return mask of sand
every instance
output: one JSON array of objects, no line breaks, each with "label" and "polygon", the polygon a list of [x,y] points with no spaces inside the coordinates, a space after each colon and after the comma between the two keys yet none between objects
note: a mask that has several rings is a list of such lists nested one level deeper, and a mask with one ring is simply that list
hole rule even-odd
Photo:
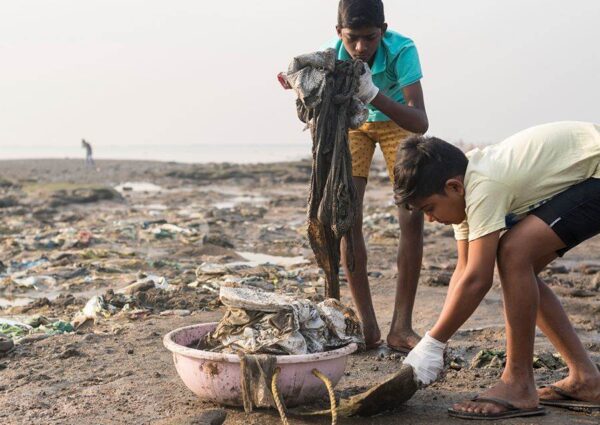
[{"label": "sand", "polygon": [[[295,278],[280,278],[278,285],[314,298],[322,296],[322,276],[318,272],[305,235],[306,203],[310,162],[239,166],[222,164],[202,165],[130,161],[97,161],[98,170],[85,169],[83,161],[67,160],[0,161],[0,176],[14,184],[0,183],[0,260],[4,265],[47,257],[48,261],[25,272],[27,276],[45,273],[56,277],[56,285],[41,284],[37,290],[18,287],[4,279],[0,284],[0,317],[22,318],[38,314],[66,321],[71,320],[91,296],[136,282],[145,275],[161,276],[179,290],[165,293],[158,289],[144,295],[144,305],[137,314],[122,314],[87,324],[75,332],[20,343],[15,350],[0,358],[0,424],[176,424],[197,423],[201,411],[218,407],[198,400],[178,378],[170,353],[161,345],[164,334],[177,327],[219,320],[223,310],[215,304],[215,294],[199,285],[195,268],[204,262],[218,264],[249,260],[239,253],[306,258],[309,264],[287,265]],[[497,380],[502,368],[469,367],[472,359],[480,350],[505,348],[501,294],[498,279],[474,315],[452,339],[450,356],[455,364],[440,381],[418,393],[402,407],[372,418],[343,419],[347,424],[452,423],[445,410],[453,403],[476,394]],[[543,272],[561,299],[578,332],[596,363],[600,361],[600,237],[586,242]],[[375,308],[384,336],[390,324],[396,272],[395,259],[398,234],[390,188],[381,163],[372,171],[365,202],[365,228],[369,249],[369,266]],[[414,313],[415,329],[423,334],[437,319],[456,257],[451,228],[426,223],[424,263]],[[362,390],[400,368],[402,356],[368,352],[350,356],[345,375],[335,389],[345,396]],[[551,409],[550,416],[526,419],[530,424],[599,423],[600,413],[590,414]],[[227,424],[279,424],[276,411],[262,411],[247,415],[242,410],[227,408]],[[535,370],[538,383],[549,383],[565,375],[566,369],[543,367]],[[556,352],[541,333],[536,340],[536,354]],[[292,424],[329,424],[328,418],[293,418]],[[342,281],[342,301],[351,304],[348,286]],[[271,285],[273,269],[266,269],[262,285]],[[118,184],[134,190],[113,191]]]}]

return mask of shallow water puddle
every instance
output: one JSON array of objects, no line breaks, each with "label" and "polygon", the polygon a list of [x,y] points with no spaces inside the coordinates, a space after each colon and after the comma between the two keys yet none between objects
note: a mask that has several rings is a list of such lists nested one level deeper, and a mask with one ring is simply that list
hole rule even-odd
[{"label": "shallow water puddle", "polygon": [[34,301],[34,298],[20,297],[8,298],[0,297],[0,308],[5,308],[15,306],[24,306],[28,304],[33,301]]},{"label": "shallow water puddle", "polygon": [[163,188],[159,186],[149,182],[126,182],[119,185],[115,186],[115,190],[122,193],[125,192],[156,192],[164,190]]},{"label": "shallow water puddle", "polygon": [[238,205],[243,204],[251,204],[255,206],[264,204],[268,202],[269,198],[261,196],[236,196],[228,200],[220,202],[213,203],[213,206],[219,209],[229,209],[233,208]]},{"label": "shallow water puddle", "polygon": [[41,298],[46,298],[51,301],[53,301],[62,294],[70,294],[75,297],[90,298],[90,297],[103,294],[109,287],[103,288],[92,288],[81,291],[73,291],[60,288],[48,289],[47,288],[36,290],[29,290],[18,295],[7,297],[0,297],[0,308],[19,307],[24,306]]},{"label": "shallow water puddle", "polygon": [[274,256],[266,254],[247,252],[235,252],[248,261],[240,261],[227,264],[230,265],[247,265],[251,267],[255,267],[264,264],[271,264],[286,267],[298,265],[307,264],[310,262],[302,256],[289,257],[279,256]]}]

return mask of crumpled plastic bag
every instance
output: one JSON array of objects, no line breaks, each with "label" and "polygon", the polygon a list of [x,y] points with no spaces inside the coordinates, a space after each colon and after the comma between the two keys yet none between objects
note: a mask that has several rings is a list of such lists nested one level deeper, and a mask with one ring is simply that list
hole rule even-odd
[{"label": "crumpled plastic bag", "polygon": [[286,76],[287,81],[296,93],[298,97],[307,107],[311,108],[317,106],[321,101],[322,95],[325,85],[325,81],[327,74],[333,72],[335,68],[335,63],[337,55],[335,49],[326,49],[328,50],[305,54],[295,57],[290,64]]},{"label": "crumpled plastic bag", "polygon": [[358,317],[352,310],[333,298],[317,304],[305,299],[295,299],[289,296],[247,288],[220,287],[220,300],[227,307],[227,311],[213,332],[207,335],[201,343],[203,349],[228,353],[265,354],[283,355],[288,354],[305,354],[325,351],[341,347],[354,342],[364,347],[364,338]]},{"label": "crumpled plastic bag", "polygon": [[99,318],[103,317],[104,318],[108,317],[116,312],[116,308],[110,304],[106,303],[103,296],[97,295],[90,298],[80,313],[77,314],[72,321],[73,327],[78,328],[89,320],[93,320],[94,322]]},{"label": "crumpled plastic bag", "polygon": [[[319,51],[305,54],[295,57],[290,64],[285,78],[295,92],[300,102],[310,109],[317,107],[322,101],[327,75],[334,72],[337,58],[337,54],[336,50],[331,48],[323,51]],[[368,115],[368,110],[358,97],[354,96],[350,105],[349,116],[349,122],[350,128],[356,129],[366,122]]]}]

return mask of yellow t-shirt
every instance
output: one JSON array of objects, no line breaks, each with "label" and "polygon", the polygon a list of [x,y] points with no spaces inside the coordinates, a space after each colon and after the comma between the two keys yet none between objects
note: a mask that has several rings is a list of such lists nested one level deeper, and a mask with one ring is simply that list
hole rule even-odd
[{"label": "yellow t-shirt", "polygon": [[466,209],[466,221],[454,227],[455,239],[460,240],[474,240],[496,231],[510,227],[529,212],[564,190],[591,177],[600,178],[600,125],[581,122],[557,122],[530,128],[518,133],[499,143],[481,149],[477,148],[467,153],[469,161],[464,180]]}]

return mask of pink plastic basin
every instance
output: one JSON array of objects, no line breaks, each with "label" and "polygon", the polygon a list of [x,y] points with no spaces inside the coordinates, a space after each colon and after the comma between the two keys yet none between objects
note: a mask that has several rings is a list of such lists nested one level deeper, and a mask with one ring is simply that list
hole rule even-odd
[{"label": "pink plastic basin", "polygon": [[[163,340],[165,347],[172,352],[175,366],[180,377],[188,388],[194,392],[200,399],[230,406],[242,406],[240,375],[240,361],[237,355],[217,353],[189,348],[187,346],[198,340],[216,327],[216,323],[206,323],[179,328],[168,333]],[[310,372],[315,368],[327,376],[335,386],[344,372],[348,355],[356,351],[357,345],[353,343],[347,346],[327,352],[314,354],[277,356],[277,365],[281,370],[278,380],[278,388],[287,407],[312,402],[328,394],[324,384]]]}]

